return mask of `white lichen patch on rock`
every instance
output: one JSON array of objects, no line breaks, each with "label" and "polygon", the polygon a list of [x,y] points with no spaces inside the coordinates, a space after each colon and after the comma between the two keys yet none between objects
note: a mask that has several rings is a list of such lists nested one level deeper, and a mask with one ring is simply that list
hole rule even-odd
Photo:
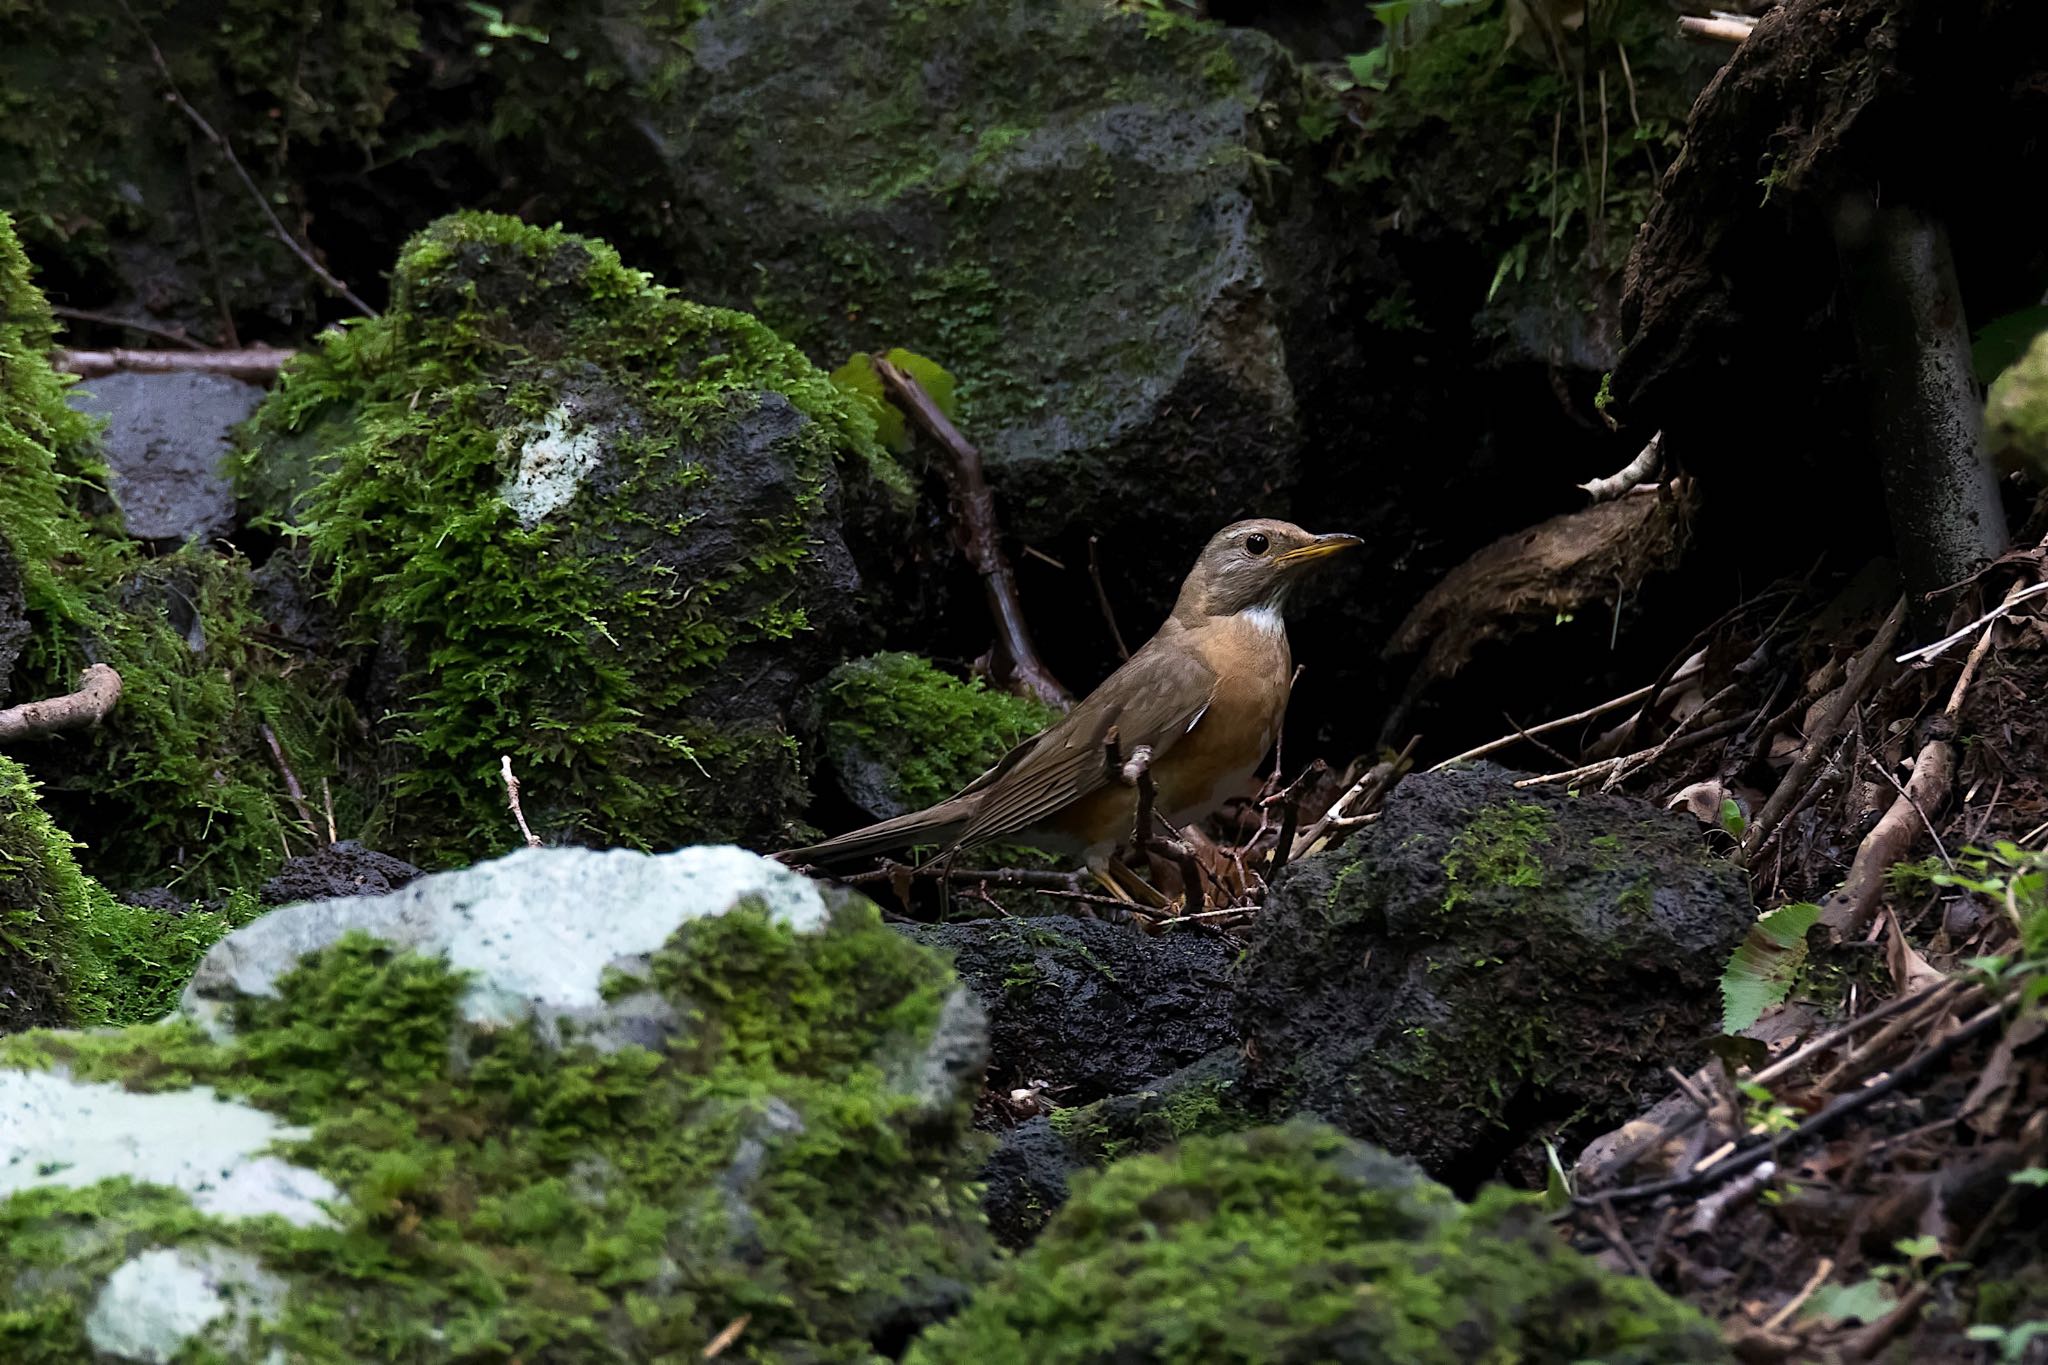
[{"label": "white lichen patch on rock", "polygon": [[500,453],[508,458],[516,457],[516,464],[498,493],[526,528],[532,528],[572,501],[590,472],[597,466],[605,443],[600,428],[581,426],[579,414],[571,404],[558,404],[541,423],[508,431],[500,439]]},{"label": "white lichen patch on rock", "polygon": [[777,863],[733,846],[703,846],[653,856],[629,850],[526,849],[462,870],[425,877],[390,895],[333,899],[279,909],[220,941],[202,962],[184,997],[184,1010],[220,1037],[227,1031],[226,1006],[237,998],[275,995],[277,981],[308,954],[357,929],[399,947],[445,958],[451,967],[473,975],[460,1007],[469,1024],[496,1029],[530,1018],[556,1025],[573,1020],[580,1036],[634,1027],[633,1016],[644,1017],[644,1004],[632,997],[607,1004],[603,990],[607,969],[631,973],[685,921],[724,913],[743,901],[758,900],[776,921],[805,933],[823,927],[828,913],[815,884]]},{"label": "white lichen patch on rock", "polygon": [[147,1250],[118,1267],[101,1288],[85,1321],[86,1336],[100,1356],[126,1362],[166,1365],[204,1333],[214,1343],[244,1344],[251,1327],[277,1318],[288,1292],[287,1284],[246,1253],[212,1247],[184,1246]]},{"label": "white lichen patch on rock", "polygon": [[0,1197],[43,1186],[82,1188],[116,1177],[184,1191],[201,1212],[230,1219],[274,1215],[301,1226],[332,1226],[334,1221],[323,1206],[341,1200],[338,1189],[322,1175],[263,1152],[280,1141],[304,1140],[309,1131],[283,1123],[272,1114],[219,1098],[208,1088],[159,1093],[136,1093],[115,1084],[76,1081],[61,1072],[0,1070]]}]

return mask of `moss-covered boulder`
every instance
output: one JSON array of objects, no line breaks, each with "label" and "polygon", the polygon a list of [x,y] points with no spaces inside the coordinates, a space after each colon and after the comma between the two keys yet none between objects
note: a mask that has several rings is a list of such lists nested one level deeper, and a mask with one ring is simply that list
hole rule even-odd
[{"label": "moss-covered boulder", "polygon": [[2037,483],[2048,484],[2048,331],[2036,336],[2019,359],[1997,377],[1990,389],[1986,417],[1987,437],[1995,454],[2009,467],[2026,470]]},{"label": "moss-covered boulder", "polygon": [[1079,1181],[1073,1198],[1040,1239],[956,1318],[924,1335],[906,1358],[914,1365],[1192,1365],[1318,1365],[1332,1361],[1419,1365],[1515,1360],[1540,1365],[1596,1360],[1612,1365],[1731,1361],[1707,1321],[1644,1281],[1604,1271],[1558,1241],[1528,1197],[1495,1188],[1465,1206],[1404,1162],[1318,1126],[1299,1124],[1223,1138],[1190,1140],[1170,1155],[1134,1157]]},{"label": "moss-covered boulder", "polygon": [[[177,881],[181,892],[196,895],[254,884],[284,856],[316,838],[290,808],[275,763],[280,750],[311,790],[340,771],[341,738],[349,729],[333,669],[269,626],[255,602],[247,565],[235,554],[195,545],[163,558],[146,559],[109,514],[94,422],[66,405],[66,381],[49,366],[53,321],[6,215],[0,213],[0,549],[0,602],[19,595],[19,619],[0,619],[0,662],[12,662],[7,691],[18,701],[69,693],[86,663],[108,663],[123,679],[122,701],[104,723],[25,750],[59,824],[84,839],[86,865],[118,888]],[[347,824],[360,813],[346,784],[333,781],[338,818]]]},{"label": "moss-covered boulder", "polygon": [[114,1033],[25,1033],[0,1044],[0,1105],[9,1115],[10,1160],[0,1171],[0,1354],[11,1360],[643,1361],[696,1359],[723,1332],[736,1360],[874,1361],[951,1307],[990,1269],[990,1244],[974,1204],[966,1126],[983,1048],[978,1012],[939,958],[891,933],[866,901],[832,897],[781,867],[732,848],[691,848],[657,858],[629,851],[529,850],[380,897],[326,901],[274,911],[216,946],[172,1022]]},{"label": "moss-covered boulder", "polygon": [[1691,1064],[1718,1029],[1720,971],[1755,917],[1743,876],[1704,845],[1696,822],[1633,798],[1513,785],[1517,775],[1487,763],[1410,777],[1395,789],[1380,820],[1352,846],[1291,865],[1274,886],[1237,979],[1238,1020],[1255,1058],[1249,1075],[1262,1104],[1317,1115],[1356,1135],[1417,1158],[1432,1174],[1464,1186],[1488,1177],[1530,1136],[1568,1126],[1582,1138],[1636,1110],[1632,1097],[1664,1084],[1663,1067]]},{"label": "moss-covered boulder", "polygon": [[1306,230],[1319,183],[1312,167],[1296,167],[1301,79],[1286,53],[1262,34],[1182,20],[1169,11],[1081,0],[1005,0],[973,4],[714,0],[681,30],[669,11],[583,23],[577,41],[620,73],[620,161],[648,163],[632,195],[670,206],[662,231],[688,289],[758,314],[821,361],[900,345],[933,358],[959,376],[963,427],[982,449],[1008,526],[1026,537],[1055,537],[1077,523],[1131,547],[1127,561],[1151,569],[1146,547],[1197,544],[1234,513],[1282,505],[1302,448],[1295,375],[1324,328],[1333,238]]},{"label": "moss-covered boulder", "polygon": [[959,679],[913,654],[892,652],[851,661],[831,671],[819,687],[819,754],[843,795],[870,818],[887,819],[926,807],[954,794],[1017,744],[1057,720],[1058,711],[1040,702],[989,690],[979,679]]},{"label": "moss-covered boulder", "polygon": [[306,451],[294,439],[324,432],[297,505],[315,568],[361,645],[377,647],[370,715],[383,745],[391,851],[443,863],[516,843],[499,778],[500,755],[511,755],[535,831],[572,842],[665,846],[709,836],[773,843],[804,793],[786,714],[800,689],[838,661],[856,624],[857,576],[838,532],[842,476],[873,490],[902,477],[873,444],[871,423],[795,350],[747,315],[693,304],[629,268],[603,243],[507,218],[469,213],[442,220],[413,238],[397,263],[391,311],[339,334],[292,370],[256,420],[244,486],[271,486],[275,516],[296,496],[263,482]]}]

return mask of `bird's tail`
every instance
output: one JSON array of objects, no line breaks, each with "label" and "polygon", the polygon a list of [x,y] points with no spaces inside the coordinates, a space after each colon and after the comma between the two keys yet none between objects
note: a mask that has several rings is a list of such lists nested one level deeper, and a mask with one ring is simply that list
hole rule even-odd
[{"label": "bird's tail", "polygon": [[938,805],[861,828],[811,846],[780,851],[772,856],[788,864],[822,864],[835,863],[920,844],[949,844],[967,825],[972,803],[956,799]]}]

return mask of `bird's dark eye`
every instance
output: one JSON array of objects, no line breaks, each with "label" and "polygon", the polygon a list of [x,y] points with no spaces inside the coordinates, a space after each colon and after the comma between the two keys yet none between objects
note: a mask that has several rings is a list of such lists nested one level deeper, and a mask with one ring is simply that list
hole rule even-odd
[{"label": "bird's dark eye", "polygon": [[1263,533],[1254,532],[1245,538],[1244,547],[1247,553],[1255,557],[1263,555],[1268,549],[1270,544],[1268,537]]}]

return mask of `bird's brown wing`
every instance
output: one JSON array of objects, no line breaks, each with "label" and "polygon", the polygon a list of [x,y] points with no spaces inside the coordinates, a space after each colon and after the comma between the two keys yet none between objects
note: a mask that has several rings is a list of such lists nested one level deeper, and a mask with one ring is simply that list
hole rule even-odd
[{"label": "bird's brown wing", "polygon": [[1192,651],[1145,647],[1048,732],[1021,747],[974,785],[983,790],[973,816],[953,841],[957,848],[1023,831],[1108,782],[1103,744],[1112,725],[1117,730],[1119,750],[1127,759],[1139,745],[1151,745],[1155,758],[1162,755],[1194,726],[1214,696],[1218,679],[1212,669]]}]

